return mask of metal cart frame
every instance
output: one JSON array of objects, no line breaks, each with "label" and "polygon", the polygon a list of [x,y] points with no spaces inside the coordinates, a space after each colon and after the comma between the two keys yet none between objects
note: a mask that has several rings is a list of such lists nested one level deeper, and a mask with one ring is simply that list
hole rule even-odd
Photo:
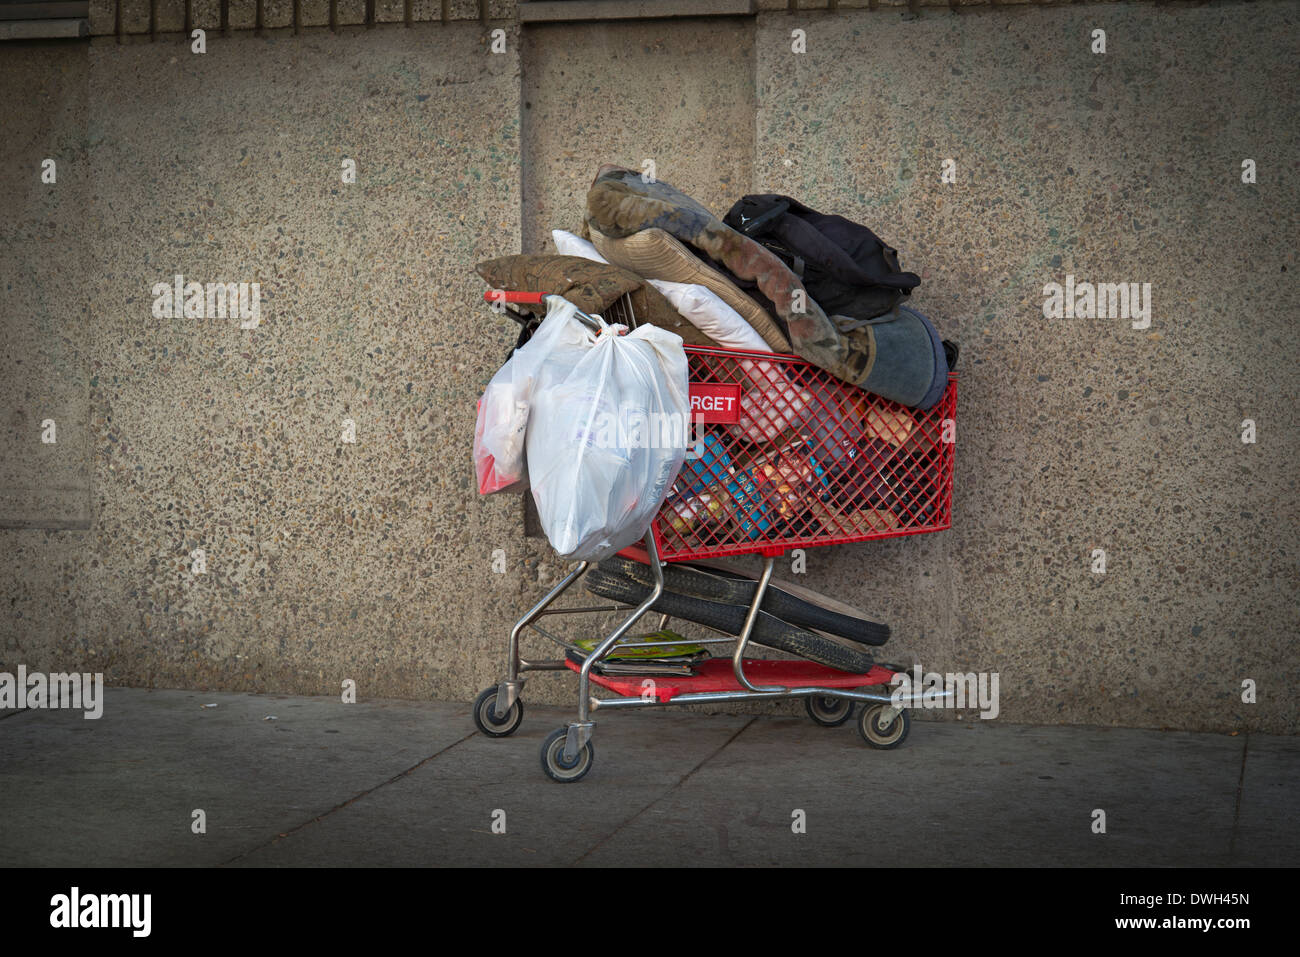
[{"label": "metal cart frame", "polygon": [[[474,705],[474,719],[479,728],[492,738],[512,735],[523,721],[522,693],[528,672],[573,670],[578,673],[578,706],[576,719],[551,733],[542,744],[542,767],[553,780],[565,783],[582,779],[593,763],[594,712],[604,709],[626,709],[729,702],[805,699],[814,720],[831,726],[849,719],[835,714],[822,721],[812,703],[829,700],[846,703],[850,717],[855,703],[868,705],[859,715],[858,730],[868,745],[889,750],[903,743],[910,725],[906,709],[922,702],[920,689],[909,693],[869,689],[890,687],[878,678],[850,688],[818,683],[756,684],[746,672],[745,655],[778,558],[790,547],[838,543],[839,538],[793,544],[757,544],[738,553],[763,555],[762,570],[740,634],[699,640],[691,643],[736,643],[731,656],[731,671],[737,686],[735,690],[676,693],[667,701],[654,694],[628,695],[603,699],[593,695],[593,668],[617,648],[662,646],[677,643],[668,641],[620,642],[664,594],[664,568],[655,521],[642,539],[654,581],[650,594],[588,653],[537,624],[545,616],[623,611],[627,606],[618,604],[564,608],[551,607],[589,570],[591,562],[581,561],[514,625],[509,637],[505,678],[480,693]],[[532,660],[522,657],[520,641],[523,633],[531,628],[566,650],[584,655],[580,668],[565,658]],[[484,296],[493,303],[545,303],[544,294],[504,293],[495,289]],[[796,358],[767,353],[730,353],[758,361]],[[595,331],[600,328],[595,319],[578,310],[577,317]],[[951,690],[930,691],[927,697],[950,697]],[[728,354],[728,350],[690,349],[689,352]],[[827,667],[826,674],[848,676]],[[662,615],[661,629],[670,618]],[[909,534],[908,529],[888,534]]]}]

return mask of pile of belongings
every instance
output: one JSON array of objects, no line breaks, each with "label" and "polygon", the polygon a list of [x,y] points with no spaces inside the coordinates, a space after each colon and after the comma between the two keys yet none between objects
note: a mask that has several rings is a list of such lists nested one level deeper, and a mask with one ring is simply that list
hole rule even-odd
[{"label": "pile of belongings", "polygon": [[900,268],[897,253],[868,228],[843,217],[821,213],[789,197],[773,194],[744,195],[721,220],[699,203],[663,181],[647,182],[639,171],[608,165],[601,167],[587,195],[582,235],[553,230],[557,254],[508,256],[478,264],[476,271],[494,289],[560,294],[583,310],[623,322],[617,307],[624,306],[636,322],[659,326],[679,335],[686,345],[720,346],[729,349],[796,354],[841,380],[912,409],[926,410],[942,398],[957,347],[941,340],[930,320],[904,303],[921,280]]},{"label": "pile of belongings", "polygon": [[[937,421],[918,413],[935,407],[943,397],[957,352],[924,315],[907,305],[921,278],[902,270],[897,252],[870,229],[841,216],[822,213],[790,197],[774,194],[745,195],[721,218],[662,180],[647,182],[639,171],[606,164],[589,188],[580,234],[553,229],[554,254],[506,256],[477,264],[476,270],[492,290],[541,293],[563,298],[534,308],[516,303],[511,313],[523,326],[517,347],[535,346],[541,315],[559,301],[639,332],[671,333],[684,344],[747,352],[731,372],[743,383],[736,420],[711,427],[697,443],[658,501],[645,503],[650,513],[663,509],[666,535],[681,545],[698,546],[724,541],[891,534],[932,524],[940,508]],[[528,403],[514,402],[513,443],[493,445],[490,424],[502,415],[491,384],[479,411],[486,437],[475,440],[480,492],[526,486],[522,447]],[[644,532],[639,522],[601,542],[591,560],[600,560],[617,543]],[[768,353],[796,354],[821,371],[761,359]],[[564,555],[571,549],[542,522],[552,543]],[[533,483],[533,497],[540,505],[547,496]],[[872,394],[898,404],[890,407],[871,399]]]}]

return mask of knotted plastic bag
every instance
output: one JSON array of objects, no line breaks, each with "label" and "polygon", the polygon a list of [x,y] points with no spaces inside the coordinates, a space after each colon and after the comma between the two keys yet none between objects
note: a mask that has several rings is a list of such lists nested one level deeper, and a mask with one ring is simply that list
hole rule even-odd
[{"label": "knotted plastic bag", "polygon": [[542,527],[554,549],[565,558],[597,562],[643,537],[683,464],[691,432],[687,361],[680,336],[648,324],[626,334],[626,327],[599,322],[598,335],[584,327],[569,309],[557,305],[542,324],[556,321],[581,334],[557,336],[547,365],[542,368],[535,384],[526,431],[526,451],[530,484]]}]

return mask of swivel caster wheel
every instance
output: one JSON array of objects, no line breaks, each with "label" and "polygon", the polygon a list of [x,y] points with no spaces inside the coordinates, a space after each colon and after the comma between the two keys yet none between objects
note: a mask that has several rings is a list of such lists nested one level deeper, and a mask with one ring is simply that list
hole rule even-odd
[{"label": "swivel caster wheel", "polygon": [[564,752],[568,731],[568,727],[562,727],[548,735],[543,742],[541,750],[541,761],[544,772],[553,780],[560,783],[570,783],[581,779],[590,769],[594,760],[594,748],[592,742],[588,740],[573,759],[566,759]]},{"label": "swivel caster wheel", "polygon": [[859,734],[869,746],[879,749],[894,749],[900,746],[906,738],[910,729],[910,717],[906,709],[897,713],[887,725],[881,725],[881,719],[885,710],[889,706],[882,704],[877,704],[864,709],[859,716],[858,725]]},{"label": "swivel caster wheel", "polygon": [[851,699],[828,696],[811,696],[805,699],[805,707],[810,718],[816,723],[825,727],[836,727],[842,725],[852,717],[855,707],[855,702]]},{"label": "swivel caster wheel", "polygon": [[505,737],[515,732],[521,724],[523,716],[523,701],[518,699],[504,715],[496,716],[495,709],[498,693],[498,686],[493,686],[481,692],[474,703],[473,718],[478,729],[486,735],[493,737]]}]

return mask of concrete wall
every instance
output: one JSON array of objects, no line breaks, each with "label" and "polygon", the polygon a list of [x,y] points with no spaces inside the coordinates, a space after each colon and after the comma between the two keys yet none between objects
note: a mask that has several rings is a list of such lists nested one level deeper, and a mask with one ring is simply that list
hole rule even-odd
[{"label": "concrete wall", "polygon": [[[92,468],[91,526],[86,531],[8,530],[4,535],[4,663],[46,668],[85,667],[127,684],[328,691],[351,676],[364,694],[455,696],[486,680],[497,664],[473,661],[467,651],[492,645],[528,594],[518,576],[485,576],[471,557],[479,542],[509,542],[516,533],[518,502],[476,502],[468,463],[475,395],[507,351],[503,332],[473,304],[481,285],[468,265],[519,245],[518,35],[506,55],[484,56],[478,24],[213,44],[204,57],[150,44],[5,51],[6,102],[19,102],[34,74],[75,100],[55,141],[6,140],[4,167],[14,194],[33,194],[6,243],[6,255],[31,267],[5,312],[10,434],[8,467],[38,489],[58,459],[81,456],[74,385],[89,391]],[[235,319],[153,319],[151,288],[179,272],[198,281],[260,281],[265,310],[258,328],[245,331]],[[29,377],[19,366],[60,348],[68,353],[66,377],[49,386],[45,366]],[[40,243],[42,202],[67,222],[57,242]],[[57,446],[34,445],[35,422],[65,416]],[[58,184],[42,187],[34,173],[50,151],[60,160]],[[357,160],[358,181],[341,183],[342,159]],[[191,574],[191,552],[206,552],[207,574]],[[341,442],[344,418],[356,422],[356,444]]]},{"label": "concrete wall", "polygon": [[[0,566],[0,668],[103,670],[109,683],[330,694],[351,677],[363,696],[468,698],[498,676],[508,626],[563,570],[546,545],[523,537],[519,497],[476,497],[469,463],[474,401],[514,338],[479,305],[474,261],[523,249],[547,249],[550,227],[576,228],[586,184],[599,162],[656,160],[659,175],[722,212],[742,192],[779,190],[872,224],[925,280],[913,301],[963,346],[956,516],[950,533],[810,552],[806,580],[878,614],[895,628],[894,659],[914,655],[929,668],[1000,671],[1005,720],[1295,732],[1284,689],[1299,679],[1296,541],[1295,316],[1295,5],[1267,3],[1170,8],[1131,4],[974,12],[847,10],[725,19],[524,26],[507,21],[508,53],[488,55],[479,22],[213,38],[200,58],[178,41],[0,48],[0,99],[17,105],[0,140],[4,322]],[[1080,280],[1152,282],[1153,322],[1140,332],[1121,320],[1044,320],[1042,286],[1071,273]],[[260,281],[265,311],[255,330],[224,319],[154,319],[151,287],[179,272],[199,281]],[[569,702],[570,684],[542,676],[528,686],[530,699]],[[39,183],[42,158],[58,160],[58,184]],[[1087,49],[1094,26],[1109,33],[1104,57]],[[1259,704],[1240,703],[1242,678],[1259,683]],[[1260,182],[1241,184],[1240,161],[1256,159]],[[340,183],[342,158],[357,159],[358,183]],[[1242,419],[1258,422],[1259,442],[1241,444]],[[44,419],[58,422],[58,444],[39,442]],[[1090,572],[1092,549],[1106,549],[1106,575]],[[793,28],[807,31],[807,53],[790,52]],[[957,183],[938,182],[946,158],[957,160]],[[195,548],[206,550],[207,575],[191,574]],[[356,421],[357,443],[339,441],[345,418]],[[499,547],[508,573],[489,569]]]},{"label": "concrete wall", "polygon": [[[1168,9],[1121,5],[900,19],[881,15],[808,17],[806,55],[791,54],[788,18],[763,17],[757,35],[760,112],[754,181],[762,189],[802,196],[815,208],[854,212],[879,229],[924,279],[913,302],[963,345],[953,531],[813,554],[809,583],[852,595],[896,626],[901,651],[966,670],[1000,670],[1006,714],[1134,726],[1297,728],[1286,690],[1299,678],[1300,572],[1297,568],[1297,340],[1295,159],[1300,140],[1295,103],[1297,8],[1289,3]],[[1153,309],[1148,330],[1119,319],[1044,319],[1043,286],[1069,274],[1084,282],[1151,282]],[[1259,704],[1243,705],[1240,682],[1249,676],[1261,688]],[[1259,442],[1245,446],[1238,426],[1248,417],[1259,425]],[[1258,183],[1241,183],[1242,159],[1257,161]],[[1090,555],[1098,547],[1106,553],[1106,574],[1092,574]],[[1105,56],[1089,50],[1096,27],[1108,33]],[[942,162],[956,160],[957,183],[940,183]]]}]

